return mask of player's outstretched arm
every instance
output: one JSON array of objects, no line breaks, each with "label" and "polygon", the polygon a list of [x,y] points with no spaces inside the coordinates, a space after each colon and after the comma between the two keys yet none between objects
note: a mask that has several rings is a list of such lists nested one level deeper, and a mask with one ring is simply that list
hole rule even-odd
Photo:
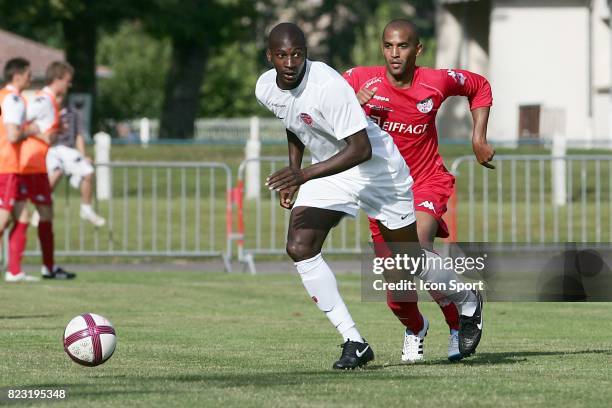
[{"label": "player's outstretched arm", "polygon": [[326,160],[302,169],[287,167],[280,170],[268,177],[266,184],[271,190],[281,191],[290,187],[298,186],[309,180],[328,176],[342,172],[358,165],[370,159],[372,154],[371,144],[364,128],[354,134],[343,139],[346,143],[345,147],[335,155]]},{"label": "player's outstretched arm", "polygon": [[473,126],[474,126],[473,130],[472,143],[474,153],[478,162],[485,167],[492,169],[496,167],[489,163],[493,158],[495,154],[495,150],[487,141],[487,136],[486,138],[488,120],[490,108],[488,107],[483,107],[472,110]]}]

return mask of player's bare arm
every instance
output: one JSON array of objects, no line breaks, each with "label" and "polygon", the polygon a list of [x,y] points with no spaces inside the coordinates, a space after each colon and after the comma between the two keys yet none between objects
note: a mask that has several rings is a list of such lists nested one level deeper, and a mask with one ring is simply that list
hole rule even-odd
[{"label": "player's bare arm", "polygon": [[7,135],[7,139],[12,143],[16,143],[20,142],[26,138],[29,134],[26,129],[20,129],[19,125],[13,124],[6,124]]},{"label": "player's bare arm", "polygon": [[[288,145],[289,163],[289,167],[296,170],[301,171],[302,160],[305,147],[298,137],[294,133],[287,129],[286,130]],[[292,202],[295,195],[299,188],[298,186],[294,186],[287,188],[280,191],[280,206],[287,209],[291,209],[293,205]]]},{"label": "player's bare arm", "polygon": [[487,141],[486,134],[490,107],[483,107],[472,110],[473,126],[472,144],[474,153],[478,162],[486,168],[493,169],[496,167],[489,162],[493,160],[495,153],[494,149]]},{"label": "player's bare arm", "polygon": [[293,186],[298,186],[309,180],[328,176],[342,172],[358,165],[370,159],[372,154],[372,148],[366,131],[363,129],[344,139],[346,146],[338,153],[326,160],[302,169],[297,169],[290,167],[286,167],[269,176],[265,184],[272,190],[280,191]]},{"label": "player's bare arm", "polygon": [[75,147],[83,156],[87,161],[92,162],[91,158],[86,155],[85,143],[85,139],[84,138],[81,134],[77,134],[75,140]]}]

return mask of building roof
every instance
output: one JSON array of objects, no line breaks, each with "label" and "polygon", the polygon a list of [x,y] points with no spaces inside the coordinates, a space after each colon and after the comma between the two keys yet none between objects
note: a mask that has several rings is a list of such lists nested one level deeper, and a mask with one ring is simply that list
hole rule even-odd
[{"label": "building roof", "polygon": [[34,81],[44,79],[46,67],[52,62],[59,60],[63,61],[65,57],[64,51],[59,49],[53,48],[10,32],[0,29],[0,70],[4,67],[5,63],[12,58],[18,57],[22,57],[30,61]]}]

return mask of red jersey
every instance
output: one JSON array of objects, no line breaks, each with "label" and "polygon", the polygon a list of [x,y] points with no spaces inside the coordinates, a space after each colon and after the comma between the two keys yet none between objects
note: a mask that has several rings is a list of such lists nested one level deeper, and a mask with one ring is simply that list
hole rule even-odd
[{"label": "red jersey", "polygon": [[438,140],[435,122],[437,112],[444,100],[450,96],[460,95],[468,97],[471,110],[492,105],[492,97],[490,85],[484,77],[468,71],[451,69],[434,69],[423,67],[416,67],[411,87],[403,89],[394,86],[386,79],[386,66],[376,66],[372,67],[357,67],[347,70],[343,75],[356,92],[365,87],[369,89],[377,87],[376,93],[363,107],[367,115],[392,136],[394,141],[409,167],[416,186],[439,172],[448,174],[438,150]]}]

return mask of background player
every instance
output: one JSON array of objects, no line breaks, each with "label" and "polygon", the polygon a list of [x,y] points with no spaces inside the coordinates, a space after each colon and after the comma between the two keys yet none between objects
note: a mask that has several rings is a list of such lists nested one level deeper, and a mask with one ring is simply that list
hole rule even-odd
[{"label": "background player", "polygon": [[[372,122],[367,120],[352,91],[339,74],[324,63],[307,61],[306,42],[302,31],[294,24],[281,23],[271,31],[268,43],[267,57],[275,68],[261,75],[256,86],[256,99],[283,121],[287,131],[290,165],[271,175],[266,182],[269,188],[280,192],[281,205],[288,209],[298,188],[302,186],[291,213],[287,241],[287,252],[294,261],[306,290],[344,338],[343,350],[340,358],[332,367],[338,369],[356,368],[375,358],[372,350],[360,334],[338,291],[335,277],[321,256],[321,249],[328,232],[346,215],[356,215],[360,207],[378,221],[381,232],[396,253],[419,257],[424,255],[421,249],[403,243],[418,242],[413,204],[410,189],[412,182],[407,166],[389,136]],[[462,307],[462,313],[481,322],[481,300],[475,292],[449,290],[443,293]],[[426,282],[449,282],[458,276],[446,269],[428,268],[415,273]],[[460,333],[468,351],[472,353],[481,337],[480,327],[476,324]],[[307,145],[313,157],[313,165],[302,169],[301,164],[304,150]],[[390,274],[386,278],[398,281],[407,277]]]},{"label": "background player", "polygon": [[58,95],[65,95],[71,84],[74,70],[68,63],[58,61],[50,64],[46,71],[46,86],[37,94],[33,102],[28,105],[27,119],[38,129],[38,137],[28,137],[21,145],[19,168],[20,172],[19,199],[24,200],[29,199],[35,206],[40,216],[40,221],[38,227],[38,234],[42,252],[43,264],[41,271],[43,278],[67,279],[75,278],[75,274],[66,271],[54,264],[54,241],[52,220],[53,214],[51,191],[46,166],[46,156],[49,146],[53,141],[59,129],[59,107],[57,99]]},{"label": "background player", "polygon": [[[63,175],[69,176],[70,186],[79,189],[81,194],[80,217],[90,222],[97,227],[105,226],[105,219],[94,212],[92,205],[92,189],[94,169],[90,158],[86,156],[84,138],[81,132],[81,118],[78,113],[66,105],[60,112],[60,129],[53,144],[49,149],[46,158],[46,165],[48,172],[51,191],[53,191]],[[32,225],[37,226],[39,221],[38,213],[34,212],[32,219]]]},{"label": "background player", "polygon": [[[489,162],[494,157],[494,150],[486,141],[486,129],[492,99],[490,86],[487,80],[479,75],[465,70],[443,69],[437,70],[416,66],[416,59],[423,51],[417,28],[410,21],[399,19],[389,22],[382,33],[382,52],[387,65],[372,67],[356,67],[345,72],[344,76],[357,94],[358,99],[367,114],[391,135],[410,169],[414,182],[413,186],[419,241],[423,247],[432,250],[435,237],[448,238],[448,229],[442,217],[446,211],[448,199],[453,194],[454,178],[446,169],[439,151],[435,119],[441,104],[448,96],[459,95],[468,97],[474,125],[472,143],[474,152],[479,163],[493,169]],[[413,302],[397,302],[390,293],[387,304],[406,327],[402,357],[402,361],[415,362],[423,359],[423,343],[429,324],[419,311],[415,292]],[[455,305],[447,300],[434,296],[440,305],[450,329],[448,357],[452,360],[461,358],[458,342],[459,316]],[[379,256],[385,256],[382,236],[375,220],[370,218],[370,230]]]},{"label": "background player", "polygon": [[29,87],[31,82],[30,62],[22,58],[13,58],[4,65],[4,78],[6,82],[6,86],[0,90],[0,236],[1,240],[5,230],[12,218],[13,224],[9,240],[9,253],[8,266],[5,276],[6,282],[29,281],[38,281],[36,277],[26,275],[21,269],[21,262],[26,242],[26,234],[28,225],[27,214],[23,209],[25,202],[17,201],[19,176],[19,152],[22,141],[28,136],[36,134],[36,129],[26,124],[26,100],[20,93]]}]

